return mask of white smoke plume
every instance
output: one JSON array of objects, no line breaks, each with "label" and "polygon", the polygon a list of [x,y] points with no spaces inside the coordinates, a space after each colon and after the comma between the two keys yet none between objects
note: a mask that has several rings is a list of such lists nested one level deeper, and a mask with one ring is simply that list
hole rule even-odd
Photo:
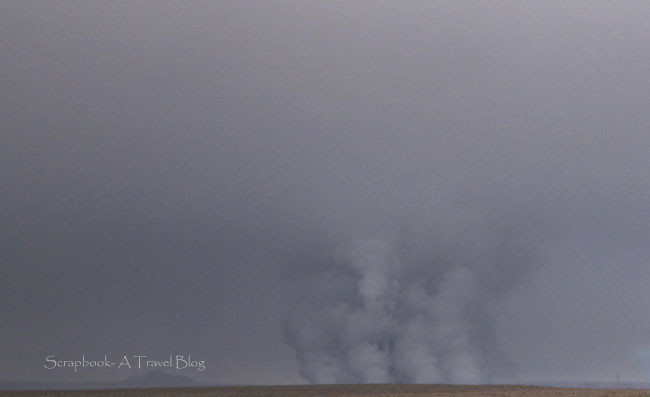
[{"label": "white smoke plume", "polygon": [[486,307],[518,279],[531,262],[531,250],[520,237],[489,222],[475,208],[428,221],[433,225],[414,227],[395,238],[362,238],[343,245],[330,255],[306,255],[301,260],[319,263],[317,270],[296,279],[296,292],[285,322],[285,334],[299,361],[301,375],[313,383],[451,383],[476,384],[506,379],[511,369],[504,354],[499,351]]}]

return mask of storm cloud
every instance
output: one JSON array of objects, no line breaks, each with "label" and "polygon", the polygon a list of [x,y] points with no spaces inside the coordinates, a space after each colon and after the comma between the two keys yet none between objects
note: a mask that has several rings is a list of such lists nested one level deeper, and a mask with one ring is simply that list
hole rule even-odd
[{"label": "storm cloud", "polygon": [[121,371],[49,371],[42,364],[50,353],[61,357],[189,354],[206,362],[206,371],[176,373],[210,383],[391,382],[479,382],[599,379],[648,380],[649,323],[650,156],[649,6],[643,2],[501,1],[490,2],[286,1],[43,1],[0,1],[0,302],[1,377],[10,380],[106,381],[142,375]]}]

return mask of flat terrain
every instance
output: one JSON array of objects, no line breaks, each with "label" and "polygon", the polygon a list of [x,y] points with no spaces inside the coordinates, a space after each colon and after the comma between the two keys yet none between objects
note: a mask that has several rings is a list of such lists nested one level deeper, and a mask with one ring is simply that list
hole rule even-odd
[{"label": "flat terrain", "polygon": [[235,387],[213,387],[144,389],[61,391],[46,391],[0,392],[0,396],[72,396],[143,397],[147,396],[230,397],[296,397],[300,396],[347,397],[365,396],[394,397],[456,396],[461,397],[495,396],[504,397],[535,396],[563,397],[598,396],[650,396],[650,390],[630,389],[590,389],[558,388],[527,386],[465,386],[431,385],[298,385],[296,386],[257,386]]}]

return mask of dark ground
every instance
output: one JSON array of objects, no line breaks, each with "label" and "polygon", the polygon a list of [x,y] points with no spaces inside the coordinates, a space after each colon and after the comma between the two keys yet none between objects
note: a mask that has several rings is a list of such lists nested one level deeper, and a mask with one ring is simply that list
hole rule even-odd
[{"label": "dark ground", "polygon": [[530,386],[501,386],[497,385],[479,386],[432,385],[296,385],[292,386],[253,386],[219,387],[170,388],[152,389],[92,390],[56,391],[14,391],[0,392],[0,396],[37,396],[42,397],[49,396],[86,396],[93,397],[97,396],[124,397],[154,396],[227,397],[251,397],[255,396],[266,397],[330,396],[335,397],[374,396],[388,397],[445,396],[465,396],[469,397],[488,396],[513,397],[522,396],[576,397],[585,396],[650,396],[650,390],[636,389],[595,389],[561,388]]}]

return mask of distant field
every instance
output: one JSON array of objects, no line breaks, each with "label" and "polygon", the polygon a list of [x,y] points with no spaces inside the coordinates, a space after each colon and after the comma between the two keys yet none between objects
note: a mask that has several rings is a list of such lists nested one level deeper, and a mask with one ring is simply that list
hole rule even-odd
[{"label": "distant field", "polygon": [[650,390],[628,389],[585,389],[524,386],[460,386],[438,385],[321,385],[313,386],[299,385],[297,386],[268,386],[222,387],[174,388],[156,389],[90,390],[78,391],[46,391],[0,392],[0,396],[78,396],[143,397],[147,396],[232,397],[290,397],[307,396],[340,397],[373,396],[387,397],[448,396],[486,397],[491,396],[507,397],[530,396],[576,397],[587,396],[650,396]]}]

